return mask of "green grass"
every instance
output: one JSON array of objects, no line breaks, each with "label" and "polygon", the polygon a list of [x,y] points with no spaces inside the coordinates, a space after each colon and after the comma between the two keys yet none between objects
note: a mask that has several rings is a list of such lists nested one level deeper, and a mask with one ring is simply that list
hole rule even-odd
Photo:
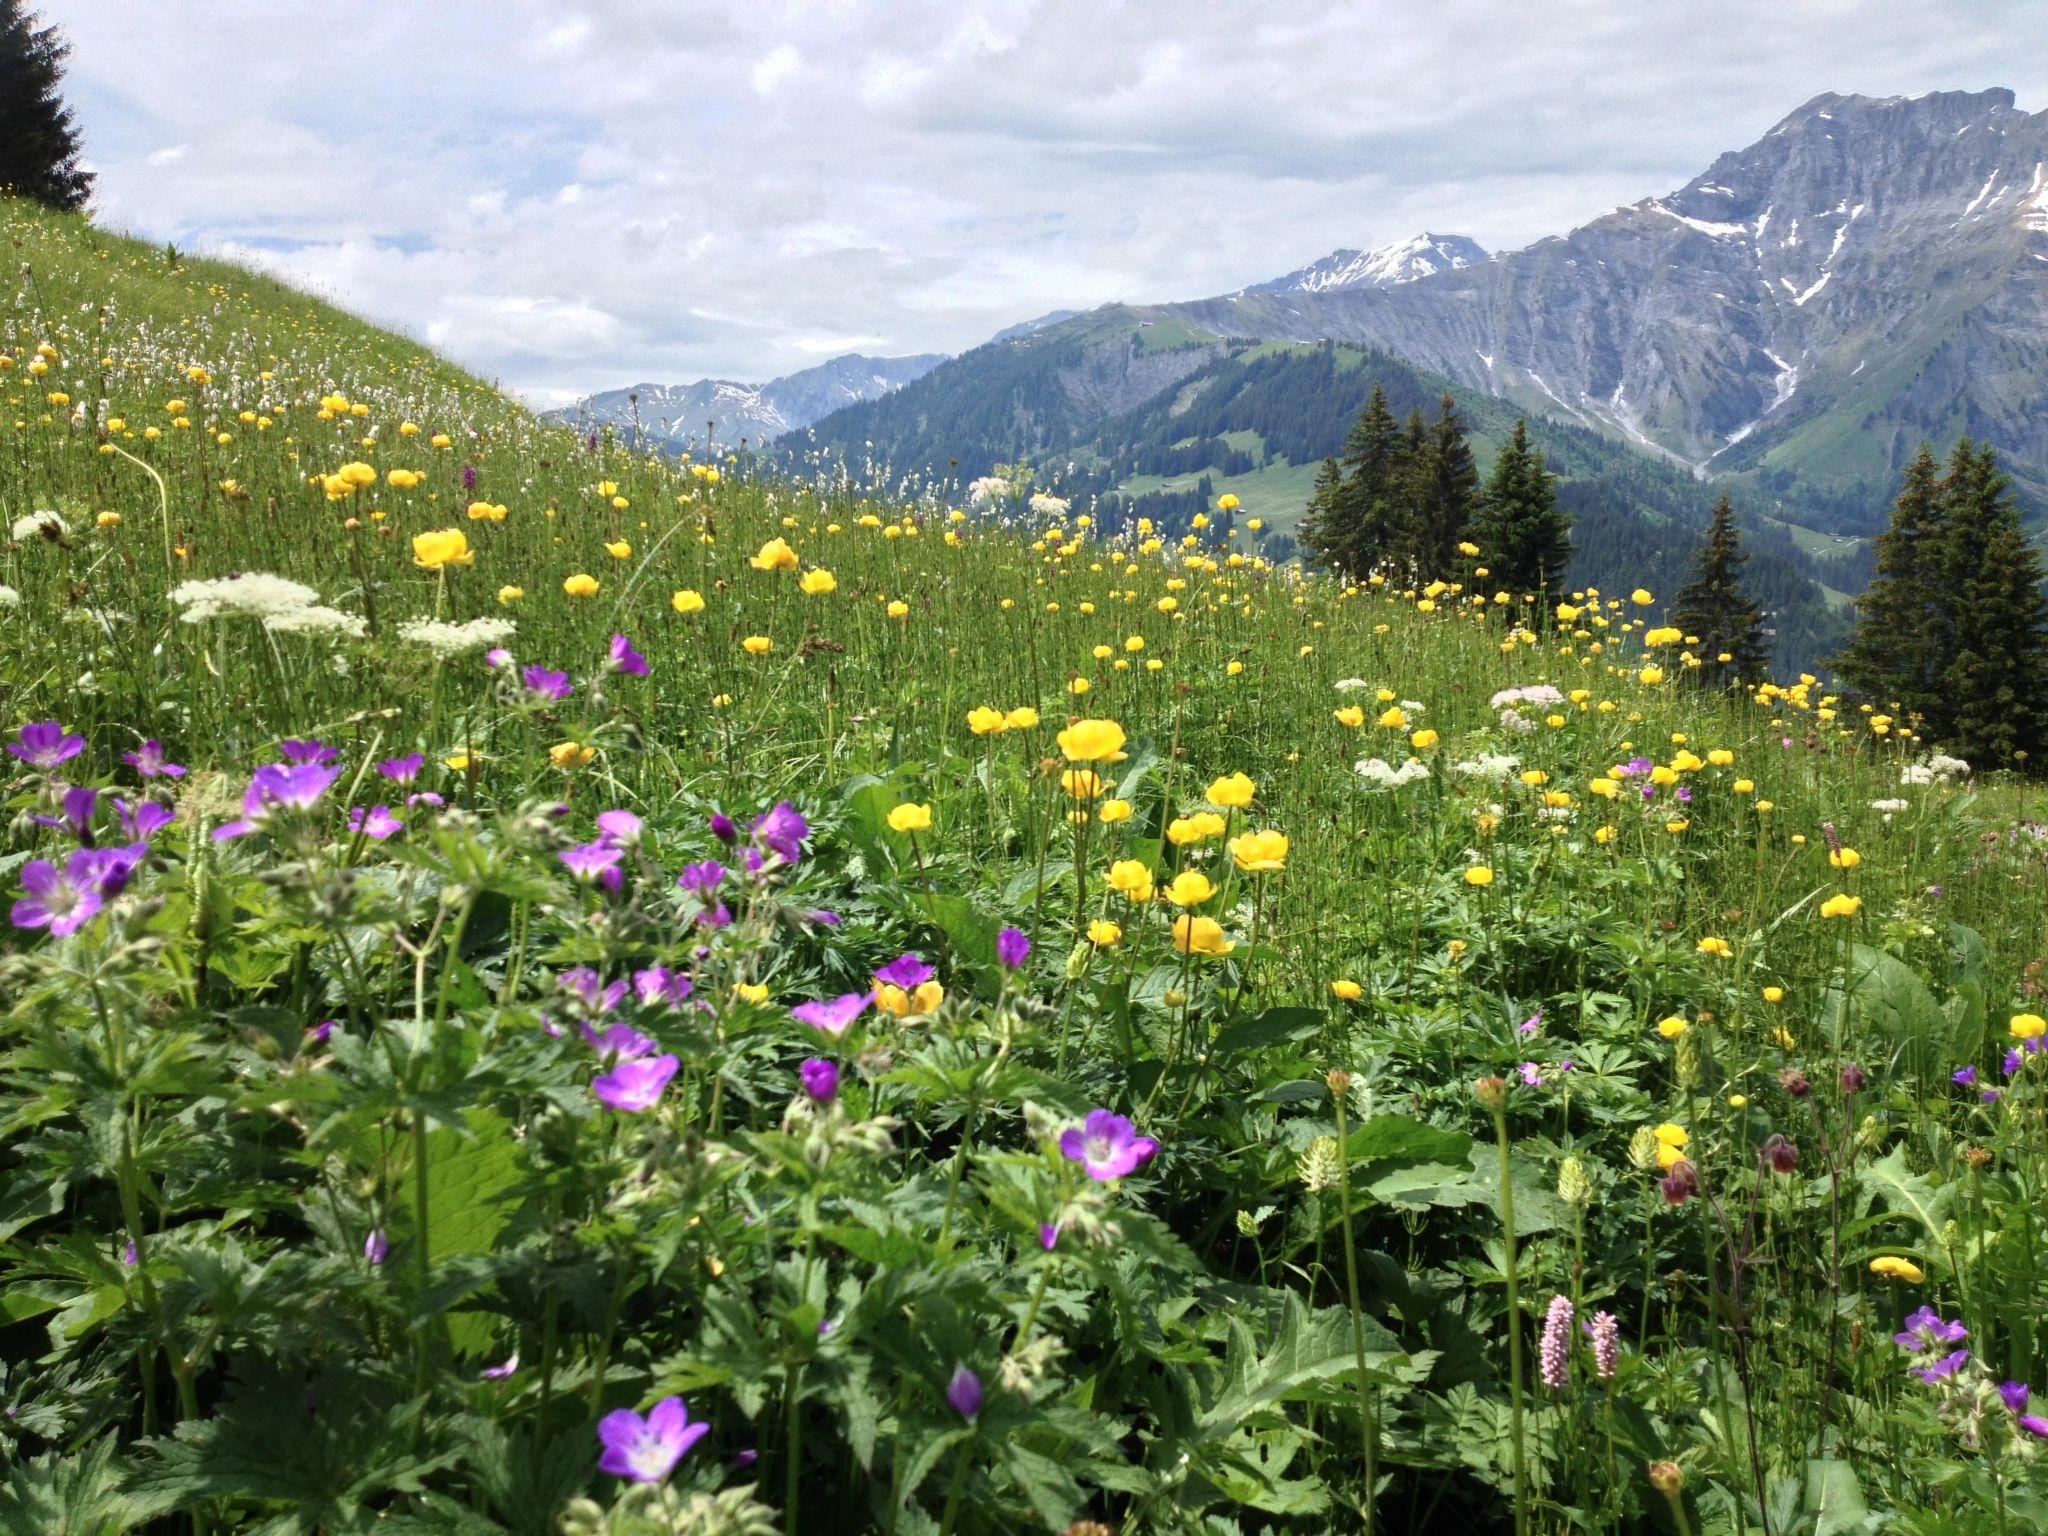
[{"label": "green grass", "polygon": [[[785,1531],[989,1536],[1100,1521],[1124,1532],[1760,1529],[2000,1530],[2048,1522],[2048,1472],[1995,1392],[2002,1379],[2048,1385],[2037,1230],[2048,1123],[2038,1057],[2003,1075],[2048,946],[2037,786],[1909,780],[1926,747],[1805,687],[1746,695],[1697,686],[1621,595],[1587,598],[1555,628],[1447,585],[1406,592],[1267,569],[1213,529],[1184,546],[1004,507],[991,514],[586,447],[408,343],[275,286],[0,203],[0,229],[34,273],[0,338],[0,501],[25,522],[0,555],[7,927],[0,939],[0,1283],[10,1459],[0,1512],[35,1530]],[[675,1396],[710,1433],[662,1484],[597,1473],[598,1422]],[[339,628],[193,615],[177,587],[258,571],[305,584]],[[1964,1322],[1977,1356],[1947,1389],[1917,1381],[1891,1337],[1922,1304]],[[1555,1389],[1515,1364],[1561,1304],[1619,1333],[1612,1378],[1573,1330]],[[1305,499],[1309,465],[1219,483],[1276,524]],[[511,660],[423,643],[416,624],[489,621]],[[284,744],[316,738],[338,761],[281,781]],[[123,759],[150,738],[190,773],[146,780]],[[1068,1142],[1097,1108],[1130,1118],[1155,1157],[1104,1127]],[[755,828],[779,801],[809,823],[798,841]],[[1980,1442],[1958,1440],[1949,1392],[1983,1408]],[[836,998],[858,1015],[830,1030],[792,1010]],[[1665,1459],[1684,1469],[1676,1509],[1643,1470]],[[471,563],[419,563],[451,527]],[[616,634],[648,667],[614,669]]]}]

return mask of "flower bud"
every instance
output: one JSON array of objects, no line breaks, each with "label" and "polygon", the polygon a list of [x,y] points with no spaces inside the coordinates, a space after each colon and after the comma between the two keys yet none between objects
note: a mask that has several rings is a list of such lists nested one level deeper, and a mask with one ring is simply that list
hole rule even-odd
[{"label": "flower bud", "polygon": [[1782,1175],[1789,1175],[1797,1170],[1799,1155],[1796,1145],[1780,1134],[1774,1134],[1767,1138],[1760,1150],[1760,1158],[1763,1165],[1769,1171]]},{"label": "flower bud", "polygon": [[1780,1082],[1785,1091],[1795,1098],[1805,1098],[1811,1091],[1811,1084],[1803,1072],[1793,1067],[1787,1067],[1780,1072]]},{"label": "flower bud", "polygon": [[1474,1085],[1475,1097],[1482,1107],[1496,1114],[1503,1113],[1507,1104],[1508,1086],[1505,1080],[1497,1076],[1479,1078]]},{"label": "flower bud", "polygon": [[1651,1463],[1648,1469],[1648,1476],[1653,1488],[1668,1499],[1675,1500],[1682,1495],[1684,1484],[1683,1469],[1676,1463],[1668,1460]]},{"label": "flower bud", "polygon": [[1845,1094],[1852,1095],[1862,1092],[1867,1084],[1867,1077],[1861,1066],[1853,1062],[1845,1065],[1841,1070],[1840,1079],[1841,1088]]}]

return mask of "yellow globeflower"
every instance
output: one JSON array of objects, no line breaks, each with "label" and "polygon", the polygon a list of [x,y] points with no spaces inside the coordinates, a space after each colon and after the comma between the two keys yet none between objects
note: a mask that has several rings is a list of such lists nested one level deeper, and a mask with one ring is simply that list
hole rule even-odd
[{"label": "yellow globeflower", "polygon": [[1113,947],[1122,941],[1123,932],[1118,923],[1105,919],[1097,919],[1089,923],[1086,936],[1092,945],[1101,948]]},{"label": "yellow globeflower", "polygon": [[604,548],[611,557],[618,560],[624,560],[630,558],[633,552],[630,542],[623,540],[605,542]]},{"label": "yellow globeflower", "polygon": [[754,635],[743,639],[741,643],[743,649],[750,655],[758,657],[770,653],[773,648],[773,639],[764,636]]},{"label": "yellow globeflower", "polygon": [[1839,869],[1856,869],[1862,861],[1861,856],[1855,849],[1846,846],[1836,850],[1831,850],[1829,860],[1832,867]]},{"label": "yellow globeflower", "polygon": [[1839,893],[1825,900],[1820,909],[1821,916],[1825,918],[1852,917],[1860,911],[1860,898]]},{"label": "yellow globeflower", "polygon": [[1290,840],[1280,831],[1267,829],[1243,834],[1231,840],[1229,847],[1238,868],[1249,873],[1276,873],[1285,869]]},{"label": "yellow globeflower", "polygon": [[524,589],[518,586],[509,584],[500,587],[497,594],[497,599],[501,605],[509,606],[521,600],[525,595]]},{"label": "yellow globeflower", "polygon": [[1671,1015],[1660,1020],[1655,1027],[1658,1034],[1666,1040],[1675,1040],[1689,1032],[1691,1025],[1682,1015]]},{"label": "yellow globeflower", "polygon": [[1114,824],[1130,819],[1133,814],[1133,808],[1129,801],[1111,798],[1103,801],[1098,810],[1099,819],[1106,824]]},{"label": "yellow globeflower", "polygon": [[902,619],[908,616],[909,610],[908,604],[901,600],[892,600],[887,605],[885,610],[888,616],[893,619]]},{"label": "yellow globeflower", "polygon": [[1099,719],[1081,719],[1057,733],[1056,740],[1067,761],[1079,763],[1122,761],[1126,755],[1123,750],[1126,740],[1123,728],[1114,721]]},{"label": "yellow globeflower", "polygon": [[1090,768],[1068,768],[1061,773],[1061,788],[1073,799],[1083,801],[1098,799],[1105,794],[1110,786],[1100,775]]},{"label": "yellow globeflower", "polygon": [[2044,1021],[2042,1017],[2031,1013],[2021,1013],[2011,1016],[2009,1023],[2009,1034],[2016,1039],[2027,1040],[2039,1037],[2048,1029],[2048,1021]]},{"label": "yellow globeflower", "polygon": [[1024,730],[1036,728],[1040,723],[1040,716],[1035,707],[1023,706],[1008,712],[1005,718],[1006,728],[1012,730]]},{"label": "yellow globeflower", "polygon": [[1165,893],[1169,901],[1178,906],[1187,907],[1201,905],[1214,897],[1217,889],[1204,873],[1196,870],[1183,870],[1167,887]]},{"label": "yellow globeflower", "polygon": [[1221,925],[1214,919],[1193,914],[1183,914],[1175,920],[1173,927],[1174,946],[1177,952],[1186,955],[1218,957],[1227,956],[1235,948],[1234,944],[1225,938]]},{"label": "yellow globeflower", "polygon": [[907,834],[930,830],[932,823],[932,811],[928,804],[906,802],[892,808],[887,817],[888,826],[897,833]]},{"label": "yellow globeflower", "polygon": [[1390,729],[1406,729],[1409,723],[1406,713],[1397,705],[1387,709],[1377,718],[1379,726]]},{"label": "yellow globeflower", "polygon": [[1339,708],[1333,712],[1333,717],[1339,724],[1352,729],[1361,728],[1365,721],[1365,713],[1362,707],[1353,705]]},{"label": "yellow globeflower", "polygon": [[817,568],[806,572],[800,578],[799,585],[802,592],[811,596],[828,595],[836,591],[837,585],[835,576],[829,569]]},{"label": "yellow globeflower", "polygon": [[1771,985],[1763,988],[1761,994],[1764,1001],[1773,1005],[1782,1003],[1786,995],[1784,987]]},{"label": "yellow globeflower", "polygon": [[686,615],[693,614],[703,611],[706,602],[700,593],[692,589],[679,589],[672,594],[671,605],[678,613]]},{"label": "yellow globeflower", "polygon": [[1411,740],[1412,747],[1417,750],[1427,750],[1437,745],[1440,739],[1439,734],[1436,730],[1426,728],[1413,733]]},{"label": "yellow globeflower", "polygon": [[596,595],[600,588],[600,584],[597,579],[585,573],[574,573],[563,581],[563,591],[572,598],[588,598]]},{"label": "yellow globeflower", "polygon": [[1473,887],[1487,887],[1494,883],[1496,873],[1488,866],[1472,866],[1464,871],[1463,878],[1466,884]]},{"label": "yellow globeflower", "polygon": [[1875,1275],[1911,1284],[1918,1284],[1924,1281],[1925,1273],[1919,1266],[1902,1257],[1886,1255],[1871,1259],[1869,1266],[1870,1272]]},{"label": "yellow globeflower", "polygon": [[1363,988],[1359,982],[1349,979],[1339,979],[1331,982],[1331,991],[1338,998],[1345,1001],[1355,1001],[1363,996]]},{"label": "yellow globeflower", "polygon": [[353,487],[364,488],[376,484],[378,477],[377,471],[369,465],[361,462],[351,462],[341,466],[337,473],[339,477]]},{"label": "yellow globeflower", "polygon": [[401,468],[397,468],[390,471],[387,477],[389,483],[393,488],[402,490],[416,488],[424,477],[416,472]]},{"label": "yellow globeflower", "polygon": [[967,722],[972,733],[978,736],[1000,734],[1009,729],[1008,719],[1003,711],[985,706],[979,706],[968,712]]},{"label": "yellow globeflower", "polygon": [[474,560],[474,552],[470,550],[466,537],[459,529],[445,529],[416,535],[412,541],[415,565],[440,572],[451,566],[470,566]]},{"label": "yellow globeflower", "polygon": [[1214,780],[1208,787],[1206,798],[1211,805],[1226,809],[1240,809],[1250,806],[1256,794],[1256,784],[1241,771]]},{"label": "yellow globeflower", "polygon": [[1116,860],[1111,866],[1107,876],[1109,887],[1136,903],[1150,902],[1154,894],[1154,880],[1151,870],[1143,861],[1135,859]]},{"label": "yellow globeflower", "polygon": [[1224,818],[1212,812],[1198,812],[1191,816],[1174,819],[1167,828],[1167,838],[1176,847],[1195,846],[1222,835],[1226,826]]},{"label": "yellow globeflower", "polygon": [[1725,938],[1710,936],[1700,939],[1697,947],[1699,953],[1720,958],[1729,958],[1734,953],[1730,944]]},{"label": "yellow globeflower", "polygon": [[1631,593],[1631,601],[1639,606],[1651,606],[1655,600],[1653,596],[1647,589],[1637,588]]},{"label": "yellow globeflower", "polygon": [[555,767],[564,771],[588,765],[596,755],[596,748],[571,740],[565,740],[549,748],[549,759]]},{"label": "yellow globeflower", "polygon": [[755,569],[763,571],[785,571],[797,569],[799,562],[797,553],[779,536],[766,541],[755,554],[749,558],[749,562]]}]

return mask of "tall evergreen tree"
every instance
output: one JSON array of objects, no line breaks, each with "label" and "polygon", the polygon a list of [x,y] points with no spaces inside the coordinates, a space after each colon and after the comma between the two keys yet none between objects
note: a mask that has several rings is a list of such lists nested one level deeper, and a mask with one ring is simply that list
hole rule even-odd
[{"label": "tall evergreen tree", "polygon": [[1694,675],[1706,682],[1752,686],[1766,679],[1769,651],[1762,612],[1740,587],[1739,572],[1750,557],[1742,548],[1732,506],[1725,495],[1718,502],[1692,578],[1679,592],[1671,621],[1689,637],[1696,637],[1701,664]]},{"label": "tall evergreen tree", "polygon": [[31,198],[66,212],[83,206],[90,193],[94,175],[79,166],[80,148],[72,117],[58,92],[69,48],[53,26],[41,25],[24,0],[0,0],[0,191]]},{"label": "tall evergreen tree", "polygon": [[1376,381],[1366,406],[1349,433],[1342,458],[1344,481],[1336,497],[1339,519],[1347,530],[1345,570],[1360,579],[1386,560],[1397,529],[1404,475],[1403,448],[1399,428],[1388,407],[1382,386]]},{"label": "tall evergreen tree", "polygon": [[1345,558],[1345,532],[1338,518],[1337,501],[1342,488],[1342,478],[1337,458],[1328,457],[1323,460],[1316,477],[1307,510],[1298,530],[1299,540],[1318,564],[1342,574],[1349,574]]},{"label": "tall evergreen tree", "polygon": [[1944,491],[1948,506],[1941,592],[1947,655],[1942,680],[1947,715],[1942,737],[1954,752],[1979,767],[2016,767],[2040,755],[2048,719],[2048,610],[2039,555],[2023,530],[2005,477],[1989,444],[1971,446],[1966,438],[1958,447]]},{"label": "tall evergreen tree", "polygon": [[1478,499],[1479,479],[1467,437],[1467,427],[1451,394],[1441,398],[1438,417],[1429,428],[1413,467],[1412,495],[1406,544],[1412,552],[1416,575],[1425,578],[1450,578],[1458,568],[1457,544],[1464,540]]},{"label": "tall evergreen tree", "polygon": [[1933,735],[1944,735],[1949,713],[1943,689],[1947,645],[1941,609],[1946,557],[1947,508],[1944,484],[1931,448],[1924,443],[1908,468],[1887,531],[1876,541],[1877,574],[1856,604],[1858,627],[1847,646],[1834,662],[1834,668],[1849,691],[1881,708],[1895,709]]},{"label": "tall evergreen tree", "polygon": [[1518,420],[1511,438],[1496,459],[1473,528],[1493,583],[1517,595],[1561,589],[1571,557],[1570,518],[1557,506],[1553,480],[1540,450],[1530,448],[1524,421]]}]

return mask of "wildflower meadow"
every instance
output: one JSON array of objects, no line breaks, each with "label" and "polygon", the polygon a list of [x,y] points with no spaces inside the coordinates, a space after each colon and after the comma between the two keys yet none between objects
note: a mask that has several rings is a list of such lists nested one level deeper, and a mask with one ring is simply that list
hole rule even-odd
[{"label": "wildflower meadow", "polygon": [[1483,546],[1416,578],[1318,576],[1262,558],[1259,523],[1224,506],[1171,533],[1064,499],[1028,466],[950,491],[722,450],[658,459],[542,421],[424,350],[255,276],[0,203],[10,294],[0,339],[0,782],[9,821],[0,856],[0,1531],[502,1534],[1505,1532],[2012,1533],[2048,1529],[2048,1026],[2047,839],[2024,783],[1984,773],[1810,675],[1729,691],[1646,589],[1539,602],[1492,585]]}]

